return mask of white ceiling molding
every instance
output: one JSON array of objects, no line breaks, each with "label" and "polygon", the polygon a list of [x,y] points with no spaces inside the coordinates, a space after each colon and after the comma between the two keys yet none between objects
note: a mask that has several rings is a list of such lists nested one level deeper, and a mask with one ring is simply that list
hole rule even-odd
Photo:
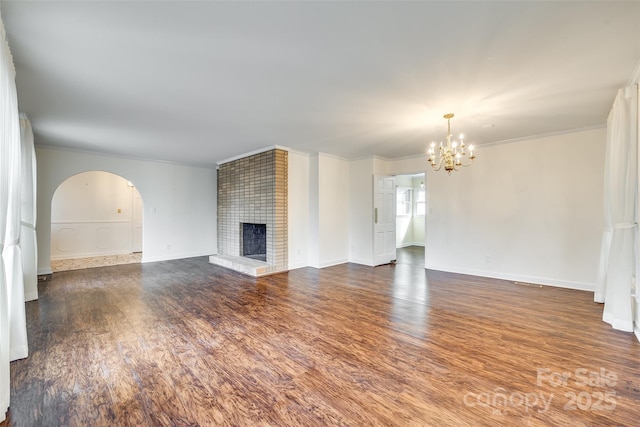
[{"label": "white ceiling molding", "polygon": [[218,166],[223,164],[237,160],[254,155],[269,151],[276,149],[287,151],[289,151],[289,147],[277,146],[279,145],[270,146],[255,150],[245,153],[217,162]]}]

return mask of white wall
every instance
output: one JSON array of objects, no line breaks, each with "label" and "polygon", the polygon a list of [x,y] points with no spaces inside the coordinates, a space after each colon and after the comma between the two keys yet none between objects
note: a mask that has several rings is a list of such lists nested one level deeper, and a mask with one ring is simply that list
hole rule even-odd
[{"label": "white wall", "polygon": [[374,266],[373,253],[373,175],[385,175],[411,174],[425,171],[420,159],[411,158],[407,160],[393,161],[374,156],[360,159],[349,162],[349,261],[360,264]]},{"label": "white wall", "polygon": [[597,274],[603,223],[603,161],[606,133],[604,128],[549,137],[495,145],[478,149],[476,161],[472,167],[451,174],[429,171],[427,175],[427,268],[566,287],[593,290]]},{"label": "white wall", "polygon": [[451,174],[429,170],[426,156],[392,160],[370,158],[350,162],[349,229],[350,261],[370,265],[371,232],[371,178],[372,174],[391,175],[412,174],[427,171],[424,180],[426,187],[426,267],[432,269],[587,290],[594,290],[599,259],[603,220],[603,160],[606,132],[605,128],[481,147],[477,152],[477,160],[473,166]]},{"label": "white wall", "polygon": [[[418,156],[393,160],[387,160],[384,164],[385,173],[389,175],[396,175],[424,173],[429,166],[426,160],[427,156]],[[428,179],[428,176],[424,177]]]},{"label": "white wall", "polygon": [[310,203],[310,250],[309,265],[318,268],[348,262],[349,232],[349,181],[349,162],[343,159],[321,153],[310,158]]},{"label": "white wall", "polygon": [[349,261],[360,264],[373,266],[373,190],[374,158],[362,159],[349,162],[349,206],[348,204],[349,226],[348,236],[349,242]]},{"label": "white wall", "polygon": [[146,161],[38,147],[36,151],[38,162],[38,209],[37,226],[38,248],[38,274],[50,273],[51,221],[51,203],[54,192],[63,181],[78,173],[95,170],[107,171],[121,176],[134,184],[144,200],[143,262],[209,255],[217,252],[216,237],[216,172],[214,168],[205,168],[151,161]]},{"label": "white wall", "polygon": [[[475,166],[450,175],[428,171],[425,180],[427,192],[427,240],[427,268],[592,290],[599,258],[602,217],[603,160],[605,129],[598,129],[495,145],[478,149]],[[145,201],[144,261],[150,261],[212,254],[216,252],[216,172],[212,169],[55,150],[38,147],[38,204],[39,273],[49,272],[51,208],[51,198],[58,185],[72,175],[91,170],[103,170],[117,174],[133,182]],[[319,268],[348,261],[372,266],[372,175],[377,174],[410,174],[426,170],[426,156],[391,161],[373,158],[348,161],[321,153],[313,156],[290,152],[289,260],[291,269],[307,265]]]},{"label": "white wall", "polygon": [[309,157],[309,187],[308,194],[309,220],[308,243],[308,265],[318,268],[320,262],[319,245],[320,234],[319,203],[319,157],[317,153]]},{"label": "white wall", "polygon": [[139,195],[135,187],[130,187],[125,179],[117,175],[101,171],[93,171],[79,174],[65,180],[57,189],[52,200],[51,221],[51,259],[65,259],[104,255],[133,253],[134,233],[142,233],[142,229],[134,228],[134,219],[142,216],[142,212],[133,212],[136,208],[142,210],[142,205],[134,202]]},{"label": "white wall", "polygon": [[309,206],[309,155],[290,150],[288,153],[288,268],[293,269],[304,267],[309,265],[309,242],[310,220],[309,215],[310,211]]}]

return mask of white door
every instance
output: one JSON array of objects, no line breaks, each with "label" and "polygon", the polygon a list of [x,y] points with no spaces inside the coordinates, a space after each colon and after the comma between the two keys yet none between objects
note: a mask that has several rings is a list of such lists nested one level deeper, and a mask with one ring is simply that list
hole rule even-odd
[{"label": "white door", "polygon": [[396,217],[395,212],[396,192],[395,177],[391,176],[380,176],[374,175],[373,182],[374,195],[373,200],[374,244],[374,265],[379,265],[386,264],[396,260]]}]

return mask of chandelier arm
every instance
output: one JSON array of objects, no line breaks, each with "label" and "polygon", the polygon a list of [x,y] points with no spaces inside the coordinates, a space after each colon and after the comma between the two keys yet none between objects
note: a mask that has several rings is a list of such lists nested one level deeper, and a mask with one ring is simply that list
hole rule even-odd
[{"label": "chandelier arm", "polygon": [[431,164],[434,171],[438,171],[442,168],[443,162],[441,157],[440,159],[437,163],[437,167],[435,162]]}]

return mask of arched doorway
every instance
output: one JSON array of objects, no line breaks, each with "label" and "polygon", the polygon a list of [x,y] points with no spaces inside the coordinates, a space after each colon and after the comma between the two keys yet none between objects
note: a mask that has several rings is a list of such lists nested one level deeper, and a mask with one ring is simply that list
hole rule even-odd
[{"label": "arched doorway", "polygon": [[51,202],[51,265],[53,272],[58,271],[141,262],[142,252],[143,203],[139,192],[132,183],[120,176],[105,171],[91,171],[78,174],[68,178],[56,189]]}]

